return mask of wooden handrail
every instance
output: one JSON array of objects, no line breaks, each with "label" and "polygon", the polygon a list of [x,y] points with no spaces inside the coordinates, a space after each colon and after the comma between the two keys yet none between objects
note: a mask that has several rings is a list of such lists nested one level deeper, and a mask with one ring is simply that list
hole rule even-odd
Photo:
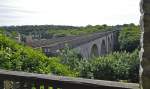
[{"label": "wooden handrail", "polygon": [[[31,89],[32,86],[36,87],[36,89],[40,89],[40,86],[44,86],[44,89],[48,89],[48,87],[53,87],[53,89],[58,89],[56,88],[63,89],[139,89],[139,85],[134,83],[128,83],[116,82],[110,81],[98,80],[86,79],[80,78],[68,77],[60,76],[50,75],[40,74],[30,73],[15,71],[4,70],[0,69],[0,80],[1,86],[3,85],[2,83],[4,82],[1,82],[7,80],[14,81],[18,81],[27,85],[28,86],[25,86],[29,88],[22,88],[25,89]],[[4,89],[5,88],[0,88],[0,89]]]}]

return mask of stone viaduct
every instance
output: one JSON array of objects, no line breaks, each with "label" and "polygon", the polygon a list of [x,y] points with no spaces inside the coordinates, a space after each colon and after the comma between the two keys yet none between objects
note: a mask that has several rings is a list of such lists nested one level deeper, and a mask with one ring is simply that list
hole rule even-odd
[{"label": "stone viaduct", "polygon": [[78,53],[84,58],[89,58],[93,56],[101,56],[109,53],[113,51],[116,47],[118,43],[117,44],[117,39],[118,35],[117,37],[118,30],[116,29],[114,29],[114,30],[102,32],[95,33],[87,35],[79,36],[62,37],[46,40],[42,39],[44,40],[33,40],[29,42],[32,47],[37,48],[42,48],[43,52],[47,55],[49,56],[59,54],[60,50],[64,48],[67,43],[69,47],[75,49],[77,52]]}]

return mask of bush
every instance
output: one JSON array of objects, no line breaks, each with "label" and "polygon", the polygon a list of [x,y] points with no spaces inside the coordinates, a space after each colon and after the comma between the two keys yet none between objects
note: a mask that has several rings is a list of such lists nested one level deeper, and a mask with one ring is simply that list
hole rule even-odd
[{"label": "bush", "polygon": [[[71,69],[66,65],[62,64],[61,65],[61,60],[60,59],[56,57],[52,57],[51,59],[50,57],[49,66],[50,70],[52,74],[62,75],[67,76],[72,76],[73,77],[78,76],[78,72],[74,71],[67,71]],[[54,66],[51,66],[52,65]]]},{"label": "bush", "polygon": [[80,73],[82,75],[80,75],[81,77],[90,78],[98,79],[109,80],[116,80],[114,81],[127,80],[129,82],[138,82],[139,63],[138,50],[136,50],[132,53],[124,52],[115,52],[106,56],[101,57],[89,60],[89,61],[84,64],[84,69],[83,67]]},{"label": "bush", "polygon": [[1,34],[0,35],[0,68],[3,69],[13,70],[29,72],[40,73],[46,73],[44,74],[50,73],[54,73],[59,75],[63,75],[74,76],[75,72],[69,69],[69,67],[60,63],[59,61],[55,61],[60,59],[58,58],[49,58],[45,56],[42,52],[37,50],[33,50],[32,48],[23,46],[19,44],[18,44],[14,41],[7,37]]},{"label": "bush", "polygon": [[80,66],[82,59],[81,55],[80,55],[74,50],[70,49],[68,45],[66,44],[65,48],[61,50],[60,55],[61,63],[69,66],[70,68],[71,69],[77,71],[79,71]]},{"label": "bush", "polygon": [[84,58],[79,58],[77,53],[73,50],[71,50],[67,45],[64,50],[61,51],[61,57],[60,55],[61,63],[62,63],[68,66],[72,70],[78,71],[79,73],[79,75],[77,76],[81,77],[93,79],[99,79],[108,80],[119,81],[123,80],[129,82],[138,82],[139,62],[138,50],[137,49],[131,53],[132,52],[121,51],[123,52],[114,52],[110,54],[104,56],[92,58],[87,60],[82,59]]},{"label": "bush", "polygon": [[50,34],[56,37],[69,36],[78,36],[86,34],[86,35],[89,34],[102,31],[107,31],[109,27],[110,29],[111,27],[112,26],[102,25],[98,25],[94,26],[90,25],[86,25],[88,26],[75,28],[61,29],[55,29],[57,30],[51,29],[49,30],[49,34]]},{"label": "bush", "polygon": [[135,49],[139,47],[140,43],[140,32],[141,34],[140,29],[138,26],[130,25],[132,26],[128,25],[130,26],[125,26],[121,32],[119,33],[119,37],[118,41],[119,39],[120,48],[121,50],[125,50],[131,52],[135,50]]}]

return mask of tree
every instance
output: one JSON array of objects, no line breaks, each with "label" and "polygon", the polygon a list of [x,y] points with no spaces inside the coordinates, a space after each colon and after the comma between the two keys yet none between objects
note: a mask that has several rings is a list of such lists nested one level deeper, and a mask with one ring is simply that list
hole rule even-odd
[{"label": "tree", "polygon": [[139,70],[139,62],[140,64],[139,55],[138,57],[139,52],[140,51],[136,50],[131,53],[125,51],[119,52],[114,52],[111,54],[109,54],[105,56],[95,58],[85,62],[81,65],[83,65],[83,67],[80,71],[80,76],[86,78],[91,78],[105,80],[118,81],[123,80],[129,82],[138,82]]},{"label": "tree", "polygon": [[137,26],[132,25],[130,26],[124,27],[123,29],[119,34],[119,38],[120,50],[125,50],[130,52],[134,50],[140,46],[140,32],[141,34],[139,27]]},{"label": "tree", "polygon": [[79,71],[81,62],[82,60],[82,56],[74,50],[69,48],[69,47],[67,44],[64,49],[62,49],[60,53],[61,63],[68,65],[72,70],[76,70]]}]

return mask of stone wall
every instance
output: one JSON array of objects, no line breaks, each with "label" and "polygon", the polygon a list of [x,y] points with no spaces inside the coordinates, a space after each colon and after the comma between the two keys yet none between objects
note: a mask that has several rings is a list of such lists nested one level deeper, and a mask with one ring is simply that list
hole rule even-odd
[{"label": "stone wall", "polygon": [[[141,60],[142,58],[141,62],[141,66],[142,68],[140,70],[141,78],[141,82],[140,80],[142,87],[141,85],[141,89],[142,89],[143,86],[143,89],[150,89],[150,0],[141,0],[140,7],[141,5],[141,19],[140,23],[141,25],[142,35],[143,33],[145,34],[141,37],[143,38],[144,36],[144,40],[142,38],[141,41],[141,47],[142,47],[141,50]],[[143,49],[144,48],[144,52],[143,54]]]}]

